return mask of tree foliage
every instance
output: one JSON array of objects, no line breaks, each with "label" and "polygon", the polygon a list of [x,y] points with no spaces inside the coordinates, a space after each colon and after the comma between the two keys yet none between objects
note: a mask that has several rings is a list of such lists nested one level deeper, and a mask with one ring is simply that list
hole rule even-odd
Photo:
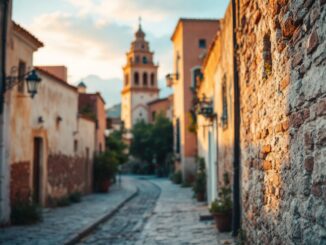
[{"label": "tree foliage", "polygon": [[173,150],[173,130],[172,123],[165,116],[159,115],[155,120],[154,124],[148,124],[143,121],[141,121],[134,125],[134,127],[132,131],[133,137],[132,143],[130,148],[130,152],[134,157],[138,158],[145,163],[150,164],[156,164],[157,170],[165,167],[166,158]]},{"label": "tree foliage", "polygon": [[110,150],[111,154],[113,154],[115,159],[116,159],[118,164],[122,164],[126,162],[128,160],[128,156],[126,153],[127,146],[126,145],[122,140],[122,132],[120,131],[113,131],[106,139],[106,145],[109,152]]}]

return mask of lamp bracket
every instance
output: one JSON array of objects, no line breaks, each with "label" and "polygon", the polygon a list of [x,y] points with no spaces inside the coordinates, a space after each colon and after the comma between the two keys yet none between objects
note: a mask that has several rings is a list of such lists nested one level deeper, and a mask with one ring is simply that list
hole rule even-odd
[{"label": "lamp bracket", "polygon": [[29,67],[27,68],[28,72],[24,74],[19,76],[18,73],[18,68],[17,66],[13,66],[10,71],[10,76],[7,76],[5,80],[5,91],[10,90],[17,85],[25,81],[26,77],[31,74],[32,70],[33,70],[32,67]]}]

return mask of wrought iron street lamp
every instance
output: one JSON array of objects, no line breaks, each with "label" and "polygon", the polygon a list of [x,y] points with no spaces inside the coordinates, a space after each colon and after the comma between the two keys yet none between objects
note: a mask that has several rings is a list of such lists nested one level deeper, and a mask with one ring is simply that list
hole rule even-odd
[{"label": "wrought iron street lamp", "polygon": [[12,76],[6,77],[5,90],[6,91],[10,90],[11,89],[17,85],[26,81],[27,85],[27,88],[28,92],[31,96],[32,99],[37,93],[38,89],[38,87],[42,79],[40,78],[35,69],[34,69],[21,76]]},{"label": "wrought iron street lamp", "polygon": [[38,75],[36,71],[37,70],[32,70],[27,76],[26,78],[27,86],[28,93],[30,94],[32,98],[37,94],[39,83],[40,85],[41,79]]}]

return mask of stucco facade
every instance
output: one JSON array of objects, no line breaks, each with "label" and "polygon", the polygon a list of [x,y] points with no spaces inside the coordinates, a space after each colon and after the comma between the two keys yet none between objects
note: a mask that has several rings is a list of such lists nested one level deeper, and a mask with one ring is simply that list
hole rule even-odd
[{"label": "stucco facade", "polygon": [[[30,188],[32,180],[31,175],[31,163],[32,155],[31,132],[30,128],[31,122],[30,114],[31,116],[32,101],[26,90],[26,82],[23,86],[16,86],[6,92],[5,97],[6,129],[8,129],[5,136],[6,138],[6,164],[8,165],[9,171],[8,176],[10,180],[9,186],[7,187],[10,193],[10,200],[12,201],[18,198],[26,198],[30,193]],[[19,67],[20,66],[24,68],[21,72],[23,74],[27,72],[33,65],[33,53],[39,48],[43,46],[43,44],[20,26],[13,22],[11,22],[11,31],[9,37],[9,46],[7,46],[7,72],[8,76],[17,76]],[[21,194],[14,194],[13,189],[17,189],[21,190]],[[16,173],[20,170],[21,174]],[[17,179],[17,181],[13,181],[13,179]]]},{"label": "stucco facade", "polygon": [[190,177],[194,174],[196,168],[195,163],[195,158],[197,154],[197,141],[196,133],[188,131],[192,121],[191,120],[190,110],[192,105],[193,95],[190,88],[194,86],[196,74],[200,68],[207,49],[219,28],[219,20],[186,19],[180,19],[173,34],[171,39],[173,43],[174,51],[174,55],[173,64],[175,64],[174,77],[172,86],[173,88],[175,101],[173,105],[174,111],[173,120],[175,136],[175,151],[179,157],[179,161],[176,164],[176,169],[180,168],[182,171],[184,179]]},{"label": "stucco facade", "polygon": [[127,132],[124,137],[130,142],[131,134],[130,132],[134,124],[135,124],[139,121],[149,122],[149,116],[148,103],[157,99],[159,94],[157,79],[158,66],[154,64],[154,53],[150,51],[149,44],[145,39],[145,34],[139,24],[139,28],[135,35],[135,40],[132,42],[130,50],[127,54],[127,64],[123,67],[124,77],[124,84],[122,92],[121,118],[124,124],[124,126]]},{"label": "stucco facade", "polygon": [[104,152],[106,148],[105,140],[106,128],[107,128],[106,121],[105,101],[99,92],[95,93],[87,93],[81,92],[83,93],[79,93],[79,103],[78,101],[79,114],[86,116],[93,119],[96,123],[95,147],[95,150],[97,153]]},{"label": "stucco facade", "polygon": [[207,119],[200,114],[197,119],[198,129],[197,133],[198,141],[198,155],[205,159],[207,169],[208,199],[209,203],[217,197],[219,186],[223,185],[223,176],[226,172],[232,181],[233,166],[234,122],[234,110],[233,106],[234,102],[233,73],[233,68],[232,21],[232,11],[231,6],[229,6],[224,17],[220,22],[220,30],[217,32],[214,40],[209,48],[208,53],[202,65],[203,79],[198,88],[197,95],[201,100],[204,95],[208,100],[212,102],[215,115],[213,119]]},{"label": "stucco facade", "polygon": [[[31,197],[38,203],[42,205],[52,204],[57,199],[76,191],[85,193],[91,189],[92,161],[95,137],[95,123],[78,118],[78,89],[68,84],[61,73],[57,74],[52,70],[41,67],[35,67],[42,80],[39,86],[37,95],[32,99],[28,93],[25,82],[17,85],[7,92],[5,103],[9,129],[7,133],[7,160],[10,170],[10,183],[9,188],[11,205],[19,200]],[[18,71],[12,67],[26,68],[20,73],[25,74],[33,64],[33,52],[43,44],[26,30],[13,22],[9,60],[11,75]]]},{"label": "stucco facade", "polygon": [[154,123],[157,116],[161,115],[172,121],[173,113],[173,95],[170,96],[165,98],[155,100],[149,103],[148,104],[149,113],[148,114],[148,122],[150,123]]}]

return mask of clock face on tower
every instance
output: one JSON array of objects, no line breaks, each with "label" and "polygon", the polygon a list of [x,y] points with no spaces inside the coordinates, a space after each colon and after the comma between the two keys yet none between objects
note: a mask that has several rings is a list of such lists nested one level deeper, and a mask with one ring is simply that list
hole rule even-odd
[{"label": "clock face on tower", "polygon": [[125,127],[127,130],[131,130],[134,124],[140,121],[148,122],[148,103],[158,99],[159,93],[157,78],[158,65],[154,64],[154,52],[151,51],[149,43],[145,38],[145,33],[142,29],[141,23],[140,22],[138,28],[134,36],[134,39],[131,43],[130,49],[126,56],[126,64],[123,68],[124,78],[122,94],[122,101],[124,101],[124,106],[122,109],[122,119],[125,123]]}]

